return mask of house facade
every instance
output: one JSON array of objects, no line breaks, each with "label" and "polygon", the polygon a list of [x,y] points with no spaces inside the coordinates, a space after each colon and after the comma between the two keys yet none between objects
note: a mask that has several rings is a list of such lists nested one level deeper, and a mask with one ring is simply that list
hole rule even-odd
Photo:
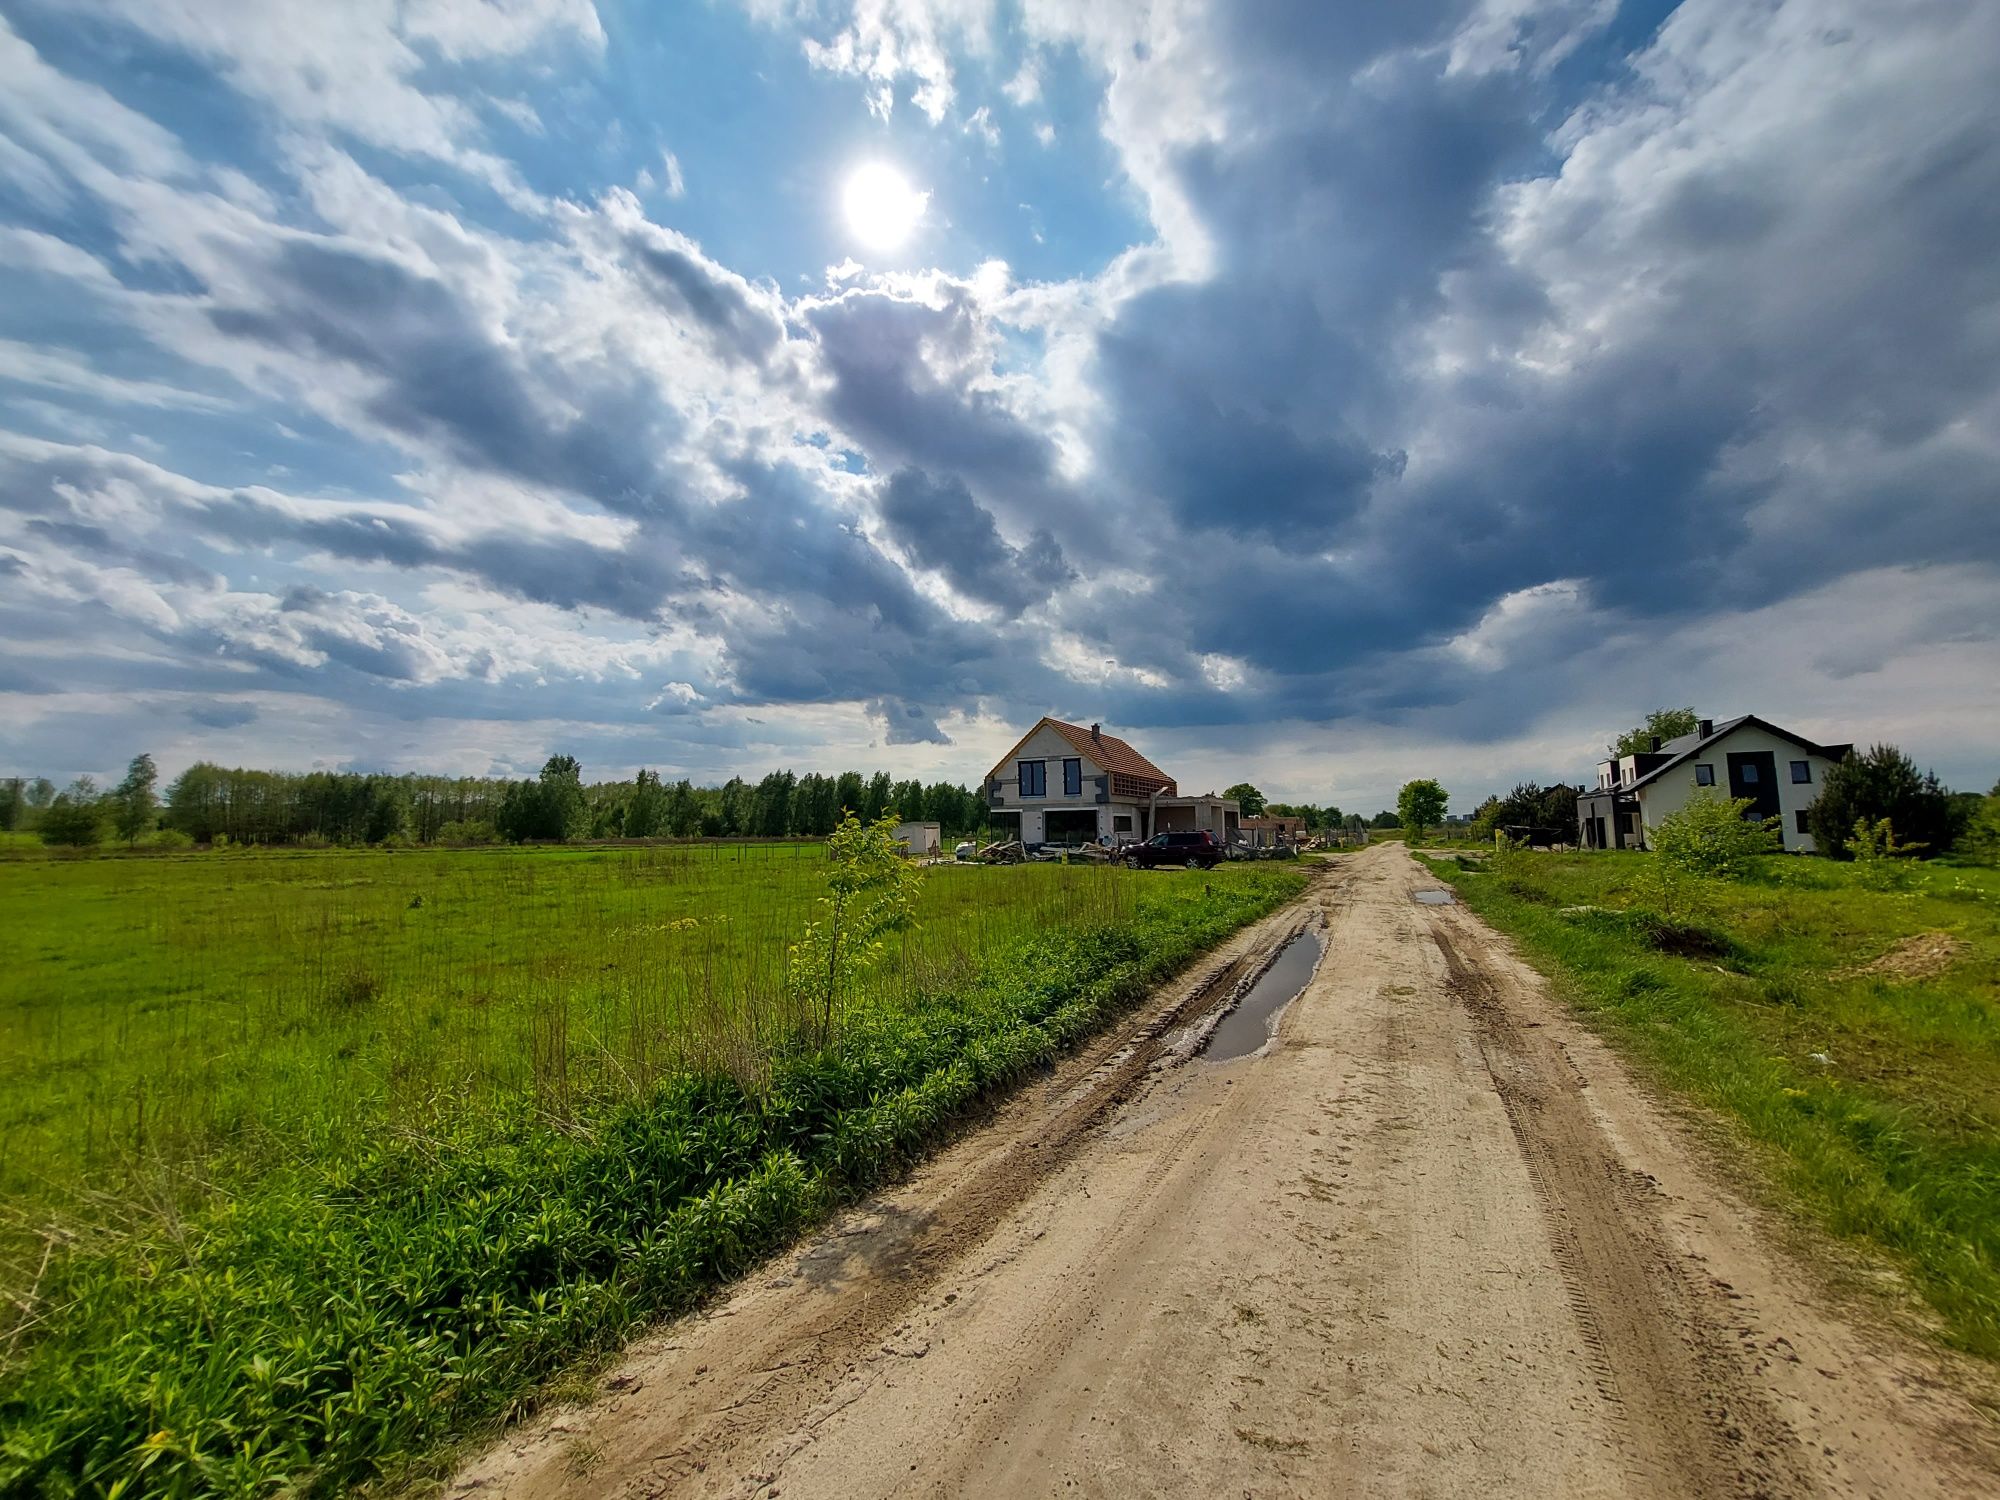
[{"label": "house facade", "polygon": [[1599,762],[1596,784],[1578,796],[1578,840],[1584,848],[1649,848],[1652,831],[1705,790],[1722,799],[1749,798],[1754,818],[1777,817],[1783,846],[1788,852],[1815,853],[1815,843],[1807,828],[1807,814],[1828,771],[1849,753],[1851,744],[1821,745],[1749,714],[1725,721],[1700,720],[1696,732],[1662,742],[1656,739],[1647,750]]},{"label": "house facade", "polygon": [[1240,812],[1236,801],[1212,795],[1182,797],[1175,780],[1123,739],[1103,733],[1101,723],[1084,727],[1044,716],[989,772],[985,781],[989,823],[1004,837],[1017,837],[1026,845],[1100,843],[1114,845],[1149,838],[1154,832],[1208,829],[1224,844],[1235,838]]}]

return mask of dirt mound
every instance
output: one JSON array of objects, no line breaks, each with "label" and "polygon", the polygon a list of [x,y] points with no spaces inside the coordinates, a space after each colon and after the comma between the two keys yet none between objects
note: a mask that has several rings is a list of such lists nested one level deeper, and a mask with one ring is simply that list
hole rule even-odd
[{"label": "dirt mound", "polygon": [[1865,964],[1850,967],[1837,972],[1837,978],[1879,977],[1895,980],[1910,981],[1934,978],[1950,969],[1965,951],[1966,943],[1946,931],[1934,931],[1916,935],[1900,940],[1879,957]]}]

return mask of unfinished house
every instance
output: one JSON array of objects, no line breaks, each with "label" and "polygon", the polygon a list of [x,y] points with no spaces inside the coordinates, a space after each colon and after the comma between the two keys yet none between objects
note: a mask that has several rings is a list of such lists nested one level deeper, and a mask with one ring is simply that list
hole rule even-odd
[{"label": "unfinished house", "polygon": [[1123,739],[1103,733],[1101,723],[1084,727],[1044,716],[989,772],[985,782],[989,824],[1003,837],[1015,837],[1031,848],[1047,843],[1074,845],[1093,842],[1114,845],[1145,839],[1155,832],[1209,830],[1224,845],[1236,839],[1239,821],[1238,802],[1212,794],[1180,796],[1175,780]]},{"label": "unfinished house", "polygon": [[1240,841],[1249,848],[1270,848],[1281,844],[1296,845],[1303,843],[1308,836],[1303,818],[1277,815],[1256,816],[1239,819]]}]

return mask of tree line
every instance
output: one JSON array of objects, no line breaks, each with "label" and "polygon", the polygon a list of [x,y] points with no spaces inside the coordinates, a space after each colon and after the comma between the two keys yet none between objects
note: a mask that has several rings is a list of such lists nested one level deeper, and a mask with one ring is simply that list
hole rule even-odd
[{"label": "tree line", "polygon": [[849,811],[869,823],[892,811],[905,819],[938,822],[947,836],[978,832],[986,825],[986,804],[979,793],[957,783],[894,779],[888,772],[770,773],[754,783],[736,776],[718,786],[666,781],[654,770],[642,770],[631,780],[587,783],[574,756],[552,755],[535,778],[519,779],[321,771],[298,773],[195,763],[160,792],[151,756],[136,756],[123,783],[105,792],[85,776],[59,792],[46,778],[0,780],[0,831],[36,831],[46,843],[86,848],[107,841],[271,845],[454,844],[627,838],[826,837]]}]

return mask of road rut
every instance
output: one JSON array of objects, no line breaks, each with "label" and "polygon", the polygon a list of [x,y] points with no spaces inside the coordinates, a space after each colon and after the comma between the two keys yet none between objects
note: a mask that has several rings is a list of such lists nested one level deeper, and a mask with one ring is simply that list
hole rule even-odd
[{"label": "road rut", "polygon": [[[1705,1168],[1682,1127],[1645,1097],[1494,934],[1460,906],[1417,903],[1425,875],[1398,845],[1344,857],[1301,902],[1241,933],[1187,980],[1002,1107],[896,1188],[862,1205],[701,1313],[635,1344],[590,1408],[551,1412],[467,1464],[452,1491],[512,1496],[1249,1495],[1907,1496],[2000,1494],[2000,1449],[1992,1422],[1959,1391],[1979,1375],[1835,1305],[1768,1243],[1753,1213]],[[1322,925],[1328,954],[1262,1054],[1222,1065],[1192,1057],[1202,1033],[1307,924]]]}]

